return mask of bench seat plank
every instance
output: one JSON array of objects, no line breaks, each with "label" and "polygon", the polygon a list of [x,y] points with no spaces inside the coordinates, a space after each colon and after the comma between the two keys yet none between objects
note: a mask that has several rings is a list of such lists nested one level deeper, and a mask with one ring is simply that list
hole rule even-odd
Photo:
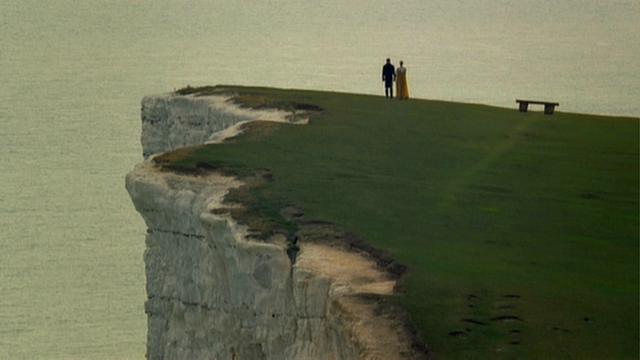
[{"label": "bench seat plank", "polygon": [[534,100],[523,100],[517,99],[516,102],[519,103],[539,104],[544,105],[548,104],[552,105],[559,106],[559,103],[555,102],[536,101]]},{"label": "bench seat plank", "polygon": [[544,105],[544,113],[548,115],[552,115],[554,112],[555,106],[559,106],[559,103],[555,102],[549,102],[533,100],[528,100],[516,99],[516,103],[520,104],[519,105],[519,111],[522,112],[527,112],[529,103],[530,104],[535,104]]}]

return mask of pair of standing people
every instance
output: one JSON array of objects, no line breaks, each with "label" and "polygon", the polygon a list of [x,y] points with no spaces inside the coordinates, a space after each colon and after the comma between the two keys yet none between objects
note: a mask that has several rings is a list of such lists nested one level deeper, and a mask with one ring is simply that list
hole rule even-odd
[{"label": "pair of standing people", "polygon": [[385,84],[385,96],[388,98],[393,98],[393,82],[396,81],[396,93],[398,99],[409,99],[408,86],[406,76],[406,69],[403,65],[403,60],[400,61],[400,66],[396,69],[389,58],[387,58],[386,63],[383,67],[382,72],[382,80]]}]

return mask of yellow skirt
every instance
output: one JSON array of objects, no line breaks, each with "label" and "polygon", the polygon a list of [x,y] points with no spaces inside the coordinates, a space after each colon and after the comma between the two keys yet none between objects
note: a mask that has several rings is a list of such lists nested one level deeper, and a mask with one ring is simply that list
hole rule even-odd
[{"label": "yellow skirt", "polygon": [[398,99],[408,99],[409,97],[408,86],[406,76],[406,74],[398,74],[397,78],[396,79],[396,95]]}]

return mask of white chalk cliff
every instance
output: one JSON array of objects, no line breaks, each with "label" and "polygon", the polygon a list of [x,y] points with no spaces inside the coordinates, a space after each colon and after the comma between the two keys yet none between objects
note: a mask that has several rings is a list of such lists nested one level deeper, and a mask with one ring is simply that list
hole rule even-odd
[{"label": "white chalk cliff", "polygon": [[[396,281],[377,267],[374,260],[363,253],[350,252],[321,243],[300,241],[300,250],[294,262],[287,254],[287,242],[284,236],[257,241],[248,237],[246,228],[238,223],[228,214],[220,211],[225,193],[241,184],[238,180],[219,174],[195,175],[179,174],[159,169],[150,159],[137,165],[126,177],[126,185],[135,206],[147,225],[145,260],[148,299],[145,304],[148,322],[147,357],[151,359],[388,359],[413,357],[406,331],[398,322],[376,315],[376,305],[362,294],[391,294]],[[221,141],[237,132],[237,124],[254,120],[286,121],[288,114],[281,111],[257,111],[241,108],[228,102],[222,97],[204,97],[165,95],[145,98],[142,103],[142,145],[145,158],[184,146]]]}]

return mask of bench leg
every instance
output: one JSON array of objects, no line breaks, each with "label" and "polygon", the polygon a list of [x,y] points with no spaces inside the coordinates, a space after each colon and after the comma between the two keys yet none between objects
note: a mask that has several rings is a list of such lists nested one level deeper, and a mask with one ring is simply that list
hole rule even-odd
[{"label": "bench leg", "polygon": [[552,115],[554,112],[555,105],[551,104],[545,104],[544,113],[548,115]]},{"label": "bench leg", "polygon": [[519,105],[519,111],[522,112],[527,112],[528,108],[528,103],[524,102],[520,102]]}]

